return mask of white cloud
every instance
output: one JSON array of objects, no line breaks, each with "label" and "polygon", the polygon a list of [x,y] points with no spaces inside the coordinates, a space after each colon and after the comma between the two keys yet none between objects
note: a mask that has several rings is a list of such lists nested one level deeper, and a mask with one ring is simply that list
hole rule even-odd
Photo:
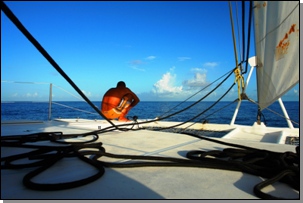
[{"label": "white cloud", "polygon": [[157,57],[153,56],[149,56],[144,59],[148,60],[153,60]]},{"label": "white cloud", "polygon": [[207,70],[206,69],[196,68],[192,68],[191,71],[194,72],[205,72],[206,74]]},{"label": "white cloud", "polygon": [[145,63],[141,60],[133,60],[129,62],[131,68],[135,70],[144,71],[146,70],[143,68],[139,68]]},{"label": "white cloud", "polygon": [[205,69],[197,68],[193,68],[190,70],[194,72],[194,79],[184,80],[182,84],[190,89],[193,88],[204,87],[208,85],[210,83],[208,82],[207,81],[207,70]]},{"label": "white cloud", "polygon": [[189,87],[189,88],[204,87],[209,84],[207,81],[207,77],[206,73],[202,73],[196,72],[193,79],[191,79],[183,81],[183,85]]},{"label": "white cloud", "polygon": [[182,92],[182,86],[174,86],[175,80],[176,79],[176,75],[175,74],[173,75],[169,72],[168,72],[164,74],[161,79],[154,84],[154,87],[153,92],[159,94],[167,94],[167,96],[173,94],[177,94]]},{"label": "white cloud", "polygon": [[[131,68],[135,70],[141,71],[145,71],[144,67],[143,69],[142,66],[143,65],[144,65],[149,62],[147,62],[143,60],[137,59],[138,60],[133,60],[129,62]],[[149,56],[144,59],[147,60],[151,61],[155,59],[157,57],[153,56]]]},{"label": "white cloud", "polygon": [[132,69],[140,71],[144,71],[146,70],[142,68],[138,68],[137,66],[131,66]]},{"label": "white cloud", "polygon": [[140,60],[133,60],[129,63],[132,65],[141,65],[143,62]]},{"label": "white cloud", "polygon": [[203,67],[208,67],[212,68],[218,66],[218,63],[216,62],[207,62],[203,64]]},{"label": "white cloud", "polygon": [[30,93],[28,93],[24,96],[28,98],[33,98],[38,97],[38,93],[36,92],[32,94]]},{"label": "white cloud", "polygon": [[[188,79],[183,81],[181,86],[177,86],[177,76],[174,72],[176,67],[172,66],[166,73],[162,75],[162,78],[155,83],[151,92],[153,96],[157,95],[157,99],[168,99],[168,100],[172,99],[177,101],[179,100],[183,100],[197,93],[197,90],[203,90],[199,96],[207,94],[210,91],[203,88],[210,86],[207,75],[208,73],[207,69],[201,68],[192,68],[191,71],[193,74],[193,78]],[[213,92],[208,98],[213,100],[217,96],[217,92]],[[147,95],[149,94],[144,94],[144,98],[152,98]]]},{"label": "white cloud", "polygon": [[192,59],[189,57],[178,57],[178,61],[183,61]]},{"label": "white cloud", "polygon": [[92,96],[91,92],[87,92],[84,90],[81,91],[86,95],[84,96],[91,97]]},{"label": "white cloud", "polygon": [[162,98],[173,98],[171,97],[178,98],[184,98],[189,96],[193,94],[195,90],[193,89],[204,87],[208,85],[207,78],[207,71],[206,69],[196,68],[192,68],[194,69],[190,70],[194,72],[194,79],[184,80],[181,86],[176,86],[176,78],[177,78],[176,74],[173,74],[175,68],[173,65],[167,73],[163,74],[162,78],[156,82],[153,86],[154,87],[152,91],[155,94]]}]

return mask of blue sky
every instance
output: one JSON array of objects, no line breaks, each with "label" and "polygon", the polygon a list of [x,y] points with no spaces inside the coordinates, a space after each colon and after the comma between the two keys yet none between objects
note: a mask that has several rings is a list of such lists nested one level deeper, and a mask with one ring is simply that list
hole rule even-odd
[{"label": "blue sky", "polygon": [[[7,1],[6,4],[28,30],[37,40],[64,71],[85,94],[92,101],[100,101],[108,88],[116,86],[117,82],[121,80],[125,81],[128,87],[134,91],[142,101],[183,101],[234,68],[236,63],[235,59],[228,2],[219,1],[201,2],[144,2],[105,2],[99,1],[83,2],[73,1],[61,2],[57,1],[51,2],[21,2]],[[80,97],[65,80],[48,62],[11,22],[2,11],[1,14],[1,101],[48,101],[49,83],[53,83],[53,100],[62,101],[79,100]],[[225,92],[234,81],[234,75],[217,90],[206,99],[214,102]],[[256,92],[255,75],[254,73],[247,88],[247,95],[256,101]],[[283,97],[283,100],[299,100],[299,90],[298,85]],[[224,100],[232,101],[238,97],[236,85]],[[211,86],[198,94],[193,100],[197,100],[215,87]],[[13,83],[10,81],[33,82],[44,84],[36,84]],[[249,56],[255,55],[253,47]]]}]

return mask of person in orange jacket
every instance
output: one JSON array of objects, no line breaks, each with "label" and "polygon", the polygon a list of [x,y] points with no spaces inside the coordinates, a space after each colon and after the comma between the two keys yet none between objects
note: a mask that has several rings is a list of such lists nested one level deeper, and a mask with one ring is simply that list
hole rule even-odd
[{"label": "person in orange jacket", "polygon": [[109,119],[117,119],[120,121],[130,121],[130,120],[126,118],[126,116],[130,110],[132,108],[138,104],[140,100],[135,93],[134,93],[128,88],[126,86],[125,82],[121,81],[120,80],[115,88],[111,88],[104,94],[101,105],[101,111],[104,116]]}]

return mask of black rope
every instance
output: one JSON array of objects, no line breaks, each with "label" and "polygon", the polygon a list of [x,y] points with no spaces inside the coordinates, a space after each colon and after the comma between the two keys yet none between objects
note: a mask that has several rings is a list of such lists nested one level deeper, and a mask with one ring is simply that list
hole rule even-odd
[{"label": "black rope", "polygon": [[[52,190],[50,191],[56,190],[60,190],[73,188],[88,184],[94,181],[103,176],[103,175],[105,171],[103,166],[97,162],[94,161],[86,157],[79,152],[77,151],[80,149],[76,149],[67,147],[68,148],[62,151],[57,151],[56,155],[49,157],[45,160],[46,164],[41,165],[40,167],[30,172],[24,176],[23,180],[23,184],[30,189],[37,190]],[[46,170],[60,160],[67,157],[76,157],[83,161],[84,162],[96,168],[98,172],[86,178],[81,179],[63,183],[36,183],[32,181],[32,179],[41,173]]]},{"label": "black rope", "polygon": [[285,170],[283,171],[277,175],[256,185],[254,188],[254,192],[257,196],[262,198],[263,199],[284,199],[281,197],[276,197],[272,195],[262,192],[262,189],[280,180],[285,177],[292,177],[296,178],[298,177],[296,173],[291,170]]},{"label": "black rope", "polygon": [[[171,129],[189,122],[207,112],[208,111],[204,111],[195,116],[195,117],[188,120],[179,125],[175,125],[166,127],[161,127],[157,128],[151,127],[140,127],[139,124],[146,123],[155,122],[155,120],[152,120],[144,122],[139,122],[137,121],[138,117],[136,116],[133,117],[133,123],[127,124],[118,125],[119,127],[125,125],[132,125],[132,127],[130,128],[126,128],[122,131],[132,130],[135,131],[145,129],[157,131],[159,131],[167,129]],[[238,100],[234,100],[228,104],[206,116],[202,118],[202,120],[207,118],[211,116],[232,104]],[[114,130],[116,130],[111,127],[108,127],[101,130],[95,131],[92,132],[96,133],[100,133],[109,132]],[[184,128],[180,128],[181,132],[184,130],[185,130],[196,123],[198,122],[194,122],[190,125],[189,125]],[[207,109],[209,110],[215,105],[212,105],[212,106]],[[230,91],[228,89],[227,91],[224,95]],[[133,128],[136,124],[137,126],[137,128]],[[235,84],[231,85],[234,86],[234,85]],[[121,130],[121,128],[118,129]]]},{"label": "black rope", "polygon": [[[146,129],[138,127],[137,129],[133,129],[134,125],[140,126],[138,125],[143,124],[145,124],[160,121],[168,118],[187,110],[200,102],[208,96],[213,92],[220,86],[231,76],[233,72],[236,68],[235,67],[232,71],[228,72],[229,74],[212,90],[207,94],[192,104],[185,108],[171,114],[164,117],[153,119],[154,120],[142,121],[138,122],[137,119],[138,119],[135,115],[134,120],[134,122],[132,123],[128,123],[117,125],[119,128],[117,129],[123,131],[132,130],[137,130]],[[112,126],[110,126],[103,129],[94,131],[92,132],[96,133],[100,133],[107,132],[115,130]],[[182,125],[202,115],[202,114],[206,112],[204,110],[203,113],[201,113],[193,118],[190,119],[186,121],[179,125]],[[236,84],[234,82],[232,85],[227,91],[215,104],[223,98],[232,87],[233,86]],[[120,128],[123,126],[129,126],[132,125],[132,127],[130,128]],[[177,126],[169,126],[171,127],[166,127],[168,128],[172,128]],[[213,107],[214,105],[210,106]]]},{"label": "black rope", "polygon": [[253,2],[251,1],[250,0],[249,7],[249,20],[248,31],[247,46],[246,54],[246,58],[245,62],[246,60],[245,71],[241,73],[244,74],[247,72],[248,66],[248,61],[250,46],[251,29],[251,25],[253,12],[252,13],[253,9],[253,5],[252,7]]},{"label": "black rope", "polygon": [[[242,55],[241,60],[244,60],[245,58],[245,2],[246,1],[242,0],[242,45],[243,43],[242,50]],[[241,71],[243,71],[242,66],[241,67]]]},{"label": "black rope", "polygon": [[[201,119],[200,120],[208,121],[205,119],[217,113],[226,108],[238,100],[238,99],[235,100],[222,107],[215,111],[211,113],[206,116],[205,116]],[[177,126],[161,127],[156,128],[154,127],[145,127],[145,129],[157,131],[162,131],[168,129],[172,129],[178,126],[180,125],[177,125]],[[187,128],[188,129],[193,125],[197,123],[198,122],[193,122],[193,123],[183,128],[179,128],[174,131],[176,133],[181,133],[186,132]],[[199,116],[205,113],[206,112],[203,112],[199,114]],[[199,132],[201,132],[201,130],[196,130]],[[190,122],[188,121],[190,120],[186,121],[186,122]]]},{"label": "black rope", "polygon": [[[186,158],[179,158],[152,156],[130,155],[119,155],[106,152],[101,142],[65,142],[63,146],[48,146],[35,145],[28,144],[36,140],[45,142],[48,138],[50,142],[55,142],[65,136],[56,132],[53,137],[42,133],[40,139],[38,134],[25,136],[23,139],[18,136],[11,136],[5,138],[1,137],[1,147],[7,147],[30,148],[35,150],[24,153],[1,158],[1,170],[10,169],[19,169],[23,168],[36,167],[35,169],[24,176],[23,180],[23,184],[27,187],[34,190],[62,190],[82,186],[98,179],[104,175],[104,167],[121,168],[144,167],[193,167],[217,169],[235,171],[239,171],[263,177],[269,179],[254,186],[254,192],[258,197],[266,199],[284,199],[282,198],[269,195],[261,191],[266,186],[275,182],[279,181],[287,184],[294,189],[300,191],[299,182],[300,178],[299,167],[299,147],[296,148],[296,153],[290,152],[281,153],[258,149],[231,143],[227,143],[222,141],[205,137],[201,137],[190,133],[182,133],[198,138],[233,147],[234,148],[226,148],[222,150],[212,150],[208,151],[194,150],[188,151]],[[96,173],[86,178],[81,179],[64,183],[36,183],[31,180],[63,158],[75,157],[97,169]],[[121,163],[108,162],[102,161],[102,157],[107,157],[116,159],[125,159],[129,162]],[[14,162],[20,159],[27,159],[32,160],[32,163],[22,164],[15,164]],[[76,135],[68,135],[65,137],[73,137]],[[18,143],[17,137],[21,139]]]},{"label": "black rope", "polygon": [[[234,68],[232,72],[231,70],[228,75],[213,89],[207,94],[206,95],[195,102],[187,107],[183,109],[173,113],[164,117],[153,119],[154,120],[142,121],[138,122],[137,120],[137,116],[134,120],[134,123],[129,123],[117,125],[118,127],[134,125],[137,124],[139,127],[139,124],[144,124],[159,121],[166,119],[182,112],[187,110],[200,102],[208,96],[213,92],[227,80],[231,75],[236,68]],[[99,133],[108,132],[114,130],[111,126],[103,129],[94,131],[94,133]],[[145,128],[143,128],[133,129],[133,126],[131,129],[129,128],[122,129],[125,131],[130,130],[140,130]],[[181,125],[194,119],[194,118],[187,121],[182,124]],[[173,128],[174,126],[170,127],[167,128]],[[121,130],[121,128],[117,129],[120,130]],[[195,118],[198,117],[197,115]],[[234,85],[233,83],[232,87]],[[199,117],[201,115],[200,113]]]},{"label": "black rope", "polygon": [[114,123],[113,123],[103,115],[99,109],[93,104],[77,86],[69,77],[60,67],[55,61],[48,53],[40,44],[30,33],[23,25],[13,13],[6,5],[2,0],[1,3],[1,9],[6,15],[15,25],[23,34],[36,48],[45,58],[68,82],[87,103],[102,117],[106,120],[113,126],[117,128]]},{"label": "black rope", "polygon": [[[207,97],[223,84],[228,78],[232,75],[233,71],[230,71],[230,72],[217,86],[204,96],[192,104],[185,108],[181,110],[171,114],[167,116],[161,117],[163,118],[158,118],[157,121],[165,119],[180,113],[190,108],[203,100]],[[234,68],[233,70],[235,70]]]},{"label": "black rope", "polygon": [[161,115],[157,117],[161,117],[160,118],[162,117],[169,112],[176,108],[196,95],[210,86],[219,80],[226,75],[229,74],[228,78],[230,75],[229,73],[233,72],[235,69],[235,68],[231,71],[229,71],[214,81],[205,87],[201,89],[186,99],[170,109]]},{"label": "black rope", "polygon": [[[80,134],[65,134],[64,136],[62,132],[42,132],[40,133],[36,133],[25,135],[19,135],[1,136],[1,145],[6,146],[14,146],[14,144],[19,145],[30,142],[47,141],[55,142],[65,144],[82,144],[96,141],[99,137],[99,135],[93,132],[91,132]],[[93,136],[91,140],[76,142],[69,143],[65,141],[61,141],[61,139],[74,138],[76,138],[80,136],[82,137]]]},{"label": "black rope", "polygon": [[213,107],[226,96],[226,95],[232,88],[235,84],[234,82],[227,91],[215,102],[203,111],[195,116],[183,122],[181,122],[177,124],[172,126],[160,128],[162,129],[160,130],[164,129],[168,129],[180,126],[185,124],[197,118],[209,110]]}]

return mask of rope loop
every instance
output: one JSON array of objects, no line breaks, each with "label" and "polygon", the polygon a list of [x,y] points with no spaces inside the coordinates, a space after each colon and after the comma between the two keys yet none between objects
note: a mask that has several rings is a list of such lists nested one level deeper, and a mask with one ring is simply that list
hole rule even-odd
[{"label": "rope loop", "polygon": [[263,199],[284,199],[282,198],[267,194],[261,191],[262,189],[274,183],[279,181],[285,183],[295,190],[300,191],[300,187],[299,152],[299,145],[296,148],[296,153],[290,152],[286,152],[282,153],[256,149],[247,148],[245,149],[227,148],[222,150],[202,151],[197,150],[189,151],[186,156],[190,159],[197,160],[204,162],[214,163],[216,161],[225,161],[220,164],[218,168],[228,170],[241,171],[250,174],[260,176],[268,179],[254,186],[254,193],[259,197]]},{"label": "rope loop", "polygon": [[[101,178],[105,172],[104,167],[119,168],[144,167],[193,167],[217,169],[242,172],[262,177],[268,179],[254,187],[255,196],[265,199],[282,199],[279,197],[275,197],[264,193],[261,190],[268,185],[278,181],[285,183],[295,190],[300,191],[300,172],[299,168],[300,164],[299,150],[299,146],[296,147],[296,152],[276,152],[239,145],[205,137],[198,137],[202,139],[225,145],[231,146],[233,148],[224,148],[221,150],[214,150],[204,151],[198,150],[188,151],[185,158],[179,158],[141,155],[123,155],[107,153],[103,147],[101,142],[94,142],[90,143],[84,142],[67,142],[62,145],[57,145],[64,142],[60,142],[55,145],[43,145],[29,144],[29,142],[45,140],[49,139],[50,143],[56,141],[50,135],[55,135],[61,138],[71,137],[57,132],[53,133],[41,133],[41,137],[37,134],[25,136],[27,139],[17,142],[18,137],[6,137],[1,138],[1,146],[7,147],[28,148],[34,149],[33,151],[1,158],[1,169],[17,169],[35,167],[35,169],[24,176],[23,183],[28,189],[47,191],[68,189],[84,185]],[[74,157],[96,168],[97,172],[88,177],[67,182],[53,183],[40,183],[32,181],[34,178],[51,167],[59,161],[65,159]],[[101,161],[102,157],[117,159],[125,159],[129,161],[120,163],[115,162]],[[27,159],[31,162],[24,164],[13,163],[22,159]],[[196,137],[198,136],[188,133],[182,133]],[[81,135],[86,137],[90,133],[86,133]]]},{"label": "rope loop", "polygon": [[[238,97],[240,101],[242,99],[241,95],[243,91],[244,89],[244,79],[241,73],[241,70],[238,68],[237,67],[234,71],[235,77],[235,83],[239,84],[238,85]],[[241,90],[240,88],[241,86]],[[242,89],[242,92],[241,91]]]}]

